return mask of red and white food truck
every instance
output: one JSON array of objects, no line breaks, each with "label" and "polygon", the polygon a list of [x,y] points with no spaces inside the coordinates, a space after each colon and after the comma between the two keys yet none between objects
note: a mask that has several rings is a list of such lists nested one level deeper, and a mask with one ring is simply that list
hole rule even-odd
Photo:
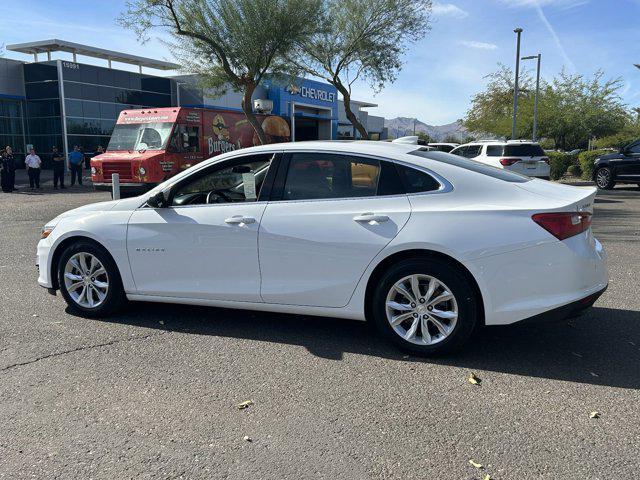
[{"label": "red and white food truck", "polygon": [[[259,144],[259,139],[243,113],[223,110],[180,107],[169,107],[121,111],[106,152],[91,159],[91,178],[96,189],[107,190],[112,188],[112,173],[118,173],[123,196],[143,192],[181,171],[203,160],[222,153]],[[286,119],[271,115],[257,115],[270,143],[288,142],[290,138],[290,129]]]}]

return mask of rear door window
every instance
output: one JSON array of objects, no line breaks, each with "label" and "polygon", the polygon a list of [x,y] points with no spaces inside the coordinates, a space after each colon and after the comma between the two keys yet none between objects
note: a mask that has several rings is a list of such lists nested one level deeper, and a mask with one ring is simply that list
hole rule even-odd
[{"label": "rear door window", "polygon": [[317,153],[295,153],[291,156],[283,193],[283,200],[300,200],[344,198],[376,196],[381,167],[379,161],[342,155]]},{"label": "rear door window", "polygon": [[545,154],[543,150],[540,145],[534,144],[509,144],[504,147],[504,156],[527,157],[533,157],[544,156]]},{"label": "rear door window", "polygon": [[498,157],[503,156],[503,154],[504,146],[500,145],[488,145],[487,148],[486,155],[492,157]]}]

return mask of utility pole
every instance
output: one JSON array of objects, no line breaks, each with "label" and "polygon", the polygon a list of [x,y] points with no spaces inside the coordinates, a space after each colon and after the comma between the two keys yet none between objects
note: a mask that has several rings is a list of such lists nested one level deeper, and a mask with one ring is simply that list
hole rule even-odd
[{"label": "utility pole", "polygon": [[539,88],[540,80],[541,53],[536,55],[523,57],[522,56],[522,60],[537,59],[536,89],[534,103],[533,131],[532,134],[532,141],[536,142],[537,138],[537,131],[538,109]]},{"label": "utility pole", "polygon": [[513,30],[517,35],[516,58],[515,74],[514,91],[513,114],[511,139],[514,140],[516,139],[516,124],[518,101],[518,92],[519,72],[520,52],[521,34],[523,30],[522,28],[517,28]]}]

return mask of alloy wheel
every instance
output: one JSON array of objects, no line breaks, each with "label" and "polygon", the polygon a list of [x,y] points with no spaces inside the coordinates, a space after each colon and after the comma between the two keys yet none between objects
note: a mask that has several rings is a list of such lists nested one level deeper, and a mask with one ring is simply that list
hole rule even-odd
[{"label": "alloy wheel", "polygon": [[606,189],[610,182],[611,177],[611,173],[609,169],[607,168],[603,168],[599,169],[596,176],[596,180],[597,186],[603,189]]},{"label": "alloy wheel", "polygon": [[66,289],[69,295],[76,304],[84,308],[92,309],[101,305],[106,299],[109,289],[109,278],[105,268],[98,258],[92,254],[85,252],[80,252],[70,257],[65,266],[64,275],[64,280]]},{"label": "alloy wheel", "polygon": [[394,331],[404,340],[417,345],[432,345],[442,342],[454,331],[458,318],[458,304],[451,290],[443,282],[432,276],[420,274],[414,274],[405,277],[396,282],[389,291],[385,303],[387,320]]}]

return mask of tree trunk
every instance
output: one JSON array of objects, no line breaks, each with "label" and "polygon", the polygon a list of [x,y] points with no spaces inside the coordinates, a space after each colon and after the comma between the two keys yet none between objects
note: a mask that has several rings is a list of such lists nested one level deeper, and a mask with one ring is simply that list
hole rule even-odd
[{"label": "tree trunk", "polygon": [[369,136],[366,129],[359,120],[356,115],[352,112],[350,102],[350,93],[339,81],[334,83],[334,85],[342,95],[343,97],[345,112],[348,119],[352,124],[356,128],[360,134],[363,140],[368,140]]},{"label": "tree trunk", "polygon": [[242,104],[242,109],[247,120],[253,128],[259,139],[261,144],[268,144],[266,135],[262,127],[261,123],[253,112],[252,103],[252,96],[256,86],[254,83],[245,83]]}]

